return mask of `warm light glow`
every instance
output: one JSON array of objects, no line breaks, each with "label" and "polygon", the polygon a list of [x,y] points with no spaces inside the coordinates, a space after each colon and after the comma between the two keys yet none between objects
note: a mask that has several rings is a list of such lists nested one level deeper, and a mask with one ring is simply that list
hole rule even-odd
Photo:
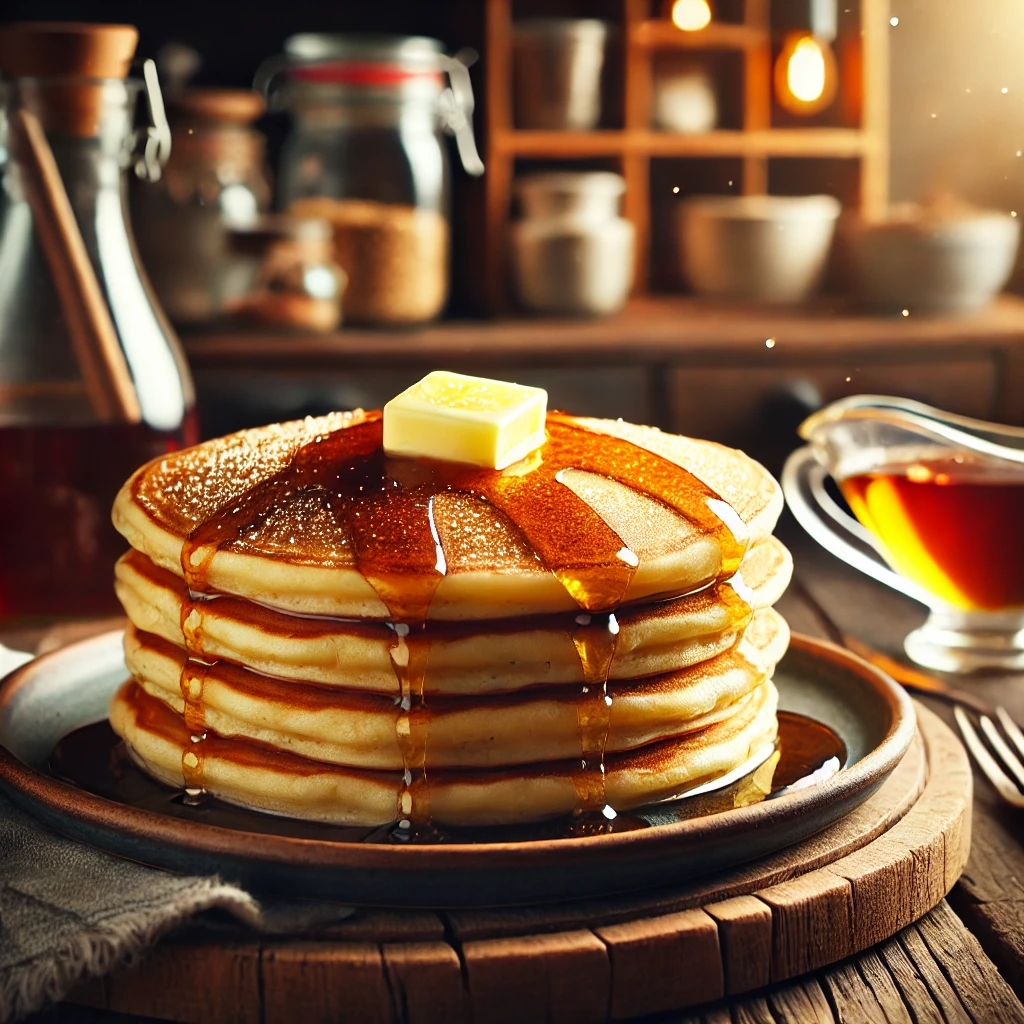
[{"label": "warm light glow", "polygon": [[799,41],[789,59],[787,67],[787,85],[790,92],[800,101],[810,103],[819,99],[824,91],[826,74],[824,54],[821,46],[814,38],[806,37]]},{"label": "warm light glow", "polygon": [[776,96],[781,106],[793,113],[804,115],[814,113],[827,107],[835,97],[837,73],[834,55],[827,43],[806,32],[789,36],[785,39],[775,67],[775,86]]},{"label": "warm light glow", "polygon": [[671,10],[671,20],[676,27],[684,31],[698,31],[705,28],[712,21],[712,11],[708,0],[675,0]]}]

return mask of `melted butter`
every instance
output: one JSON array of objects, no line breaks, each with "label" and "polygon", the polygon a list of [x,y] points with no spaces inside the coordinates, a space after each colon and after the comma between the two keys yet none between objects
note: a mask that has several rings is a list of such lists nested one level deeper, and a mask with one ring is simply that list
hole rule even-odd
[{"label": "melted butter", "polygon": [[[464,495],[486,502],[505,515],[582,611],[570,635],[579,656],[585,680],[577,706],[582,767],[575,780],[580,811],[604,807],[604,761],[612,703],[608,682],[619,632],[614,612],[623,603],[640,559],[590,505],[559,479],[565,471],[578,470],[605,476],[665,504],[702,532],[717,539],[720,550],[719,570],[713,579],[698,581],[703,587],[734,575],[745,551],[745,542],[721,516],[726,506],[716,492],[684,468],[631,442],[591,431],[558,413],[547,417],[548,438],[541,450],[500,472],[461,464],[387,458],[383,450],[381,413],[370,413],[349,426],[317,436],[297,449],[288,465],[220,506],[194,528],[182,546],[181,565],[190,592],[209,593],[209,568],[216,552],[272,528],[276,537],[288,534],[287,509],[300,507],[314,496],[318,516],[343,535],[358,569],[387,608],[393,634],[389,648],[398,687],[400,709],[396,729],[405,771],[397,813],[404,823],[429,821],[429,790],[426,768],[429,728],[423,693],[431,644],[425,626],[434,593],[446,571],[446,559],[433,516],[435,498]],[[202,752],[189,749],[186,777],[202,789]],[[181,625],[191,660],[201,649],[201,639],[190,634],[185,611]],[[203,727],[201,686],[198,698],[185,712]],[[286,560],[288,548],[281,544],[274,554]]]}]

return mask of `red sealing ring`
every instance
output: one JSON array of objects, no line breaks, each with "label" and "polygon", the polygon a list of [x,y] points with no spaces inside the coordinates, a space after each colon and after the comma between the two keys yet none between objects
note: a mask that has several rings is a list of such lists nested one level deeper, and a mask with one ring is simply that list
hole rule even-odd
[{"label": "red sealing ring", "polygon": [[330,62],[306,65],[294,68],[290,72],[291,77],[303,81],[317,83],[364,85],[368,86],[385,85],[394,85],[417,79],[431,79],[441,82],[441,76],[439,72],[431,70],[410,70],[397,65],[378,63]]}]

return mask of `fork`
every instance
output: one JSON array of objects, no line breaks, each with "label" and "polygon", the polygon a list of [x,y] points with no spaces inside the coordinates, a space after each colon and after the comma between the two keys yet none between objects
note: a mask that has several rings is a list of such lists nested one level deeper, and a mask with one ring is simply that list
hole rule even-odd
[{"label": "fork", "polygon": [[1003,707],[996,707],[993,712],[1010,743],[1004,738],[988,715],[980,714],[979,719],[981,731],[1012,776],[1008,775],[999,762],[982,741],[964,708],[958,705],[954,707],[954,716],[965,743],[982,771],[1002,798],[1016,808],[1024,808],[1024,765],[1019,758],[1024,757],[1024,734]]}]

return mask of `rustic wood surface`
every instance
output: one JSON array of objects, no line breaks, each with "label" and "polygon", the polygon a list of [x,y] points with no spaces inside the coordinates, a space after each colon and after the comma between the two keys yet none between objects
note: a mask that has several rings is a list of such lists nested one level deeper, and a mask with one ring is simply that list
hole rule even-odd
[{"label": "rustic wood surface", "polygon": [[[983,777],[975,775],[971,858],[946,900],[889,939],[879,941],[865,931],[856,941],[872,944],[835,965],[818,969],[795,981],[771,983],[764,954],[747,957],[736,953],[741,949],[771,950],[775,941],[770,909],[758,896],[731,896],[705,912],[718,926],[724,996],[693,1010],[658,1016],[652,1020],[707,1024],[839,1022],[1024,1022],[1024,882],[1024,819],[1002,805]],[[458,1020],[473,992],[467,959],[451,958],[455,922],[420,913],[412,919],[378,910],[357,922],[343,922],[346,945],[360,943],[378,949],[382,989],[390,999],[388,1014],[378,1018],[351,992],[319,1014],[299,995],[275,1017],[264,1005],[263,1020]],[[796,630],[824,635],[815,605],[821,605],[842,629],[898,656],[903,635],[925,618],[921,608],[849,569],[802,537],[796,527],[784,522],[781,534],[795,551],[799,584],[780,605]],[[564,1002],[599,961],[595,945],[577,940],[582,930],[569,923],[548,942],[556,969],[524,974],[515,996],[484,1019],[579,1020]],[[218,937],[211,948],[229,953],[213,959],[219,976],[203,983],[204,1000],[222,1020],[248,1020],[252,992],[267,994],[264,957],[258,942],[228,942]],[[667,963],[656,934],[645,947],[609,917],[608,933],[622,948],[617,967],[622,973],[646,968],[652,984],[664,994],[697,982],[717,991],[718,977],[703,961]],[[211,940],[208,933],[193,931],[167,940],[150,959],[149,991],[197,990],[194,954]],[[1024,722],[1024,675],[992,675],[967,682],[982,698],[1002,704]],[[45,1019],[83,1024],[109,1020],[106,1010],[63,1005]],[[96,982],[79,993],[83,1002],[124,1013],[130,1007]],[[935,854],[924,836],[906,836],[915,870],[928,872]],[[473,948],[473,977],[478,993],[488,977],[488,948]],[[321,998],[336,995],[351,963],[335,965]],[[854,850],[843,870],[856,902],[860,879]],[[695,937],[709,932],[701,913],[682,922]],[[936,700],[924,701],[933,712],[951,722],[951,710]],[[897,904],[880,891],[877,905],[887,909]],[[165,1010],[151,1002],[144,1014],[152,1017]],[[944,865],[945,882],[951,882],[956,864]],[[311,995],[318,982],[311,977],[301,993]],[[736,995],[752,985],[765,986],[752,995]],[[269,990],[276,1000],[291,998],[273,986]],[[548,1010],[535,1014],[539,992]],[[661,908],[661,916],[688,912]],[[680,972],[694,977],[685,982],[674,976]]]},{"label": "rustic wood surface", "polygon": [[[722,1000],[835,963],[891,937],[937,904],[962,870],[968,848],[964,817],[972,786],[965,755],[948,729],[930,711],[920,708],[920,735],[896,773],[866,805],[831,830],[831,840],[817,837],[761,863],[669,892],[551,907],[451,913],[360,911],[321,934],[286,940],[252,937],[239,930],[211,932],[198,928],[163,943],[138,966],[90,985],[73,997],[96,1008],[189,1022],[285,1020],[296,1006],[311,1020],[449,1021],[624,1020]],[[842,999],[871,1002],[853,967],[833,982]],[[780,1004],[822,1001],[824,991],[803,986],[791,993],[778,989]],[[897,988],[875,965],[876,985],[887,993]]]}]

